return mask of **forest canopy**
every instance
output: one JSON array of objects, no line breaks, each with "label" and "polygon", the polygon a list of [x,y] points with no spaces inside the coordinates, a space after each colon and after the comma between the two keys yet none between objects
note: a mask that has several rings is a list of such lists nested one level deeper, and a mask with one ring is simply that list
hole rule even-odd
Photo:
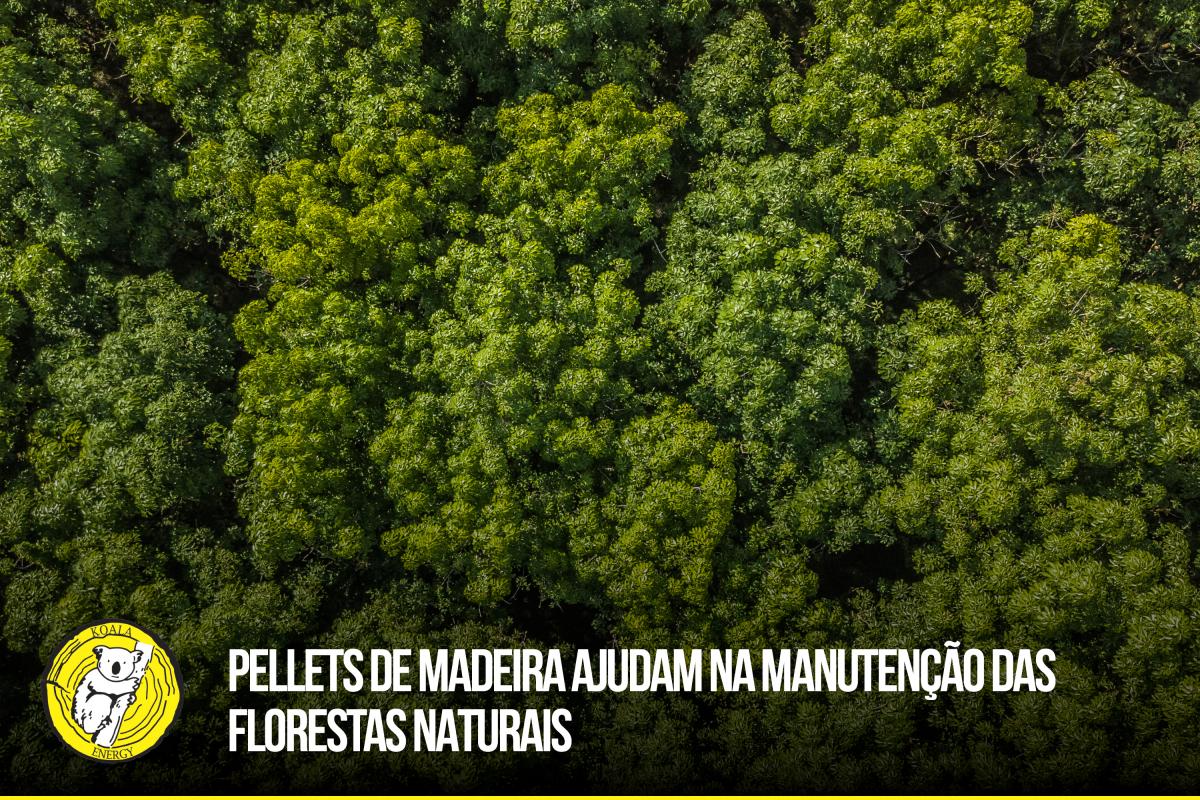
[{"label": "forest canopy", "polygon": [[[6,0],[0,3],[0,734],[1,781],[47,792],[111,788],[654,790],[1185,789],[1200,782],[1200,49],[1200,7],[1188,0],[456,0],[442,4],[397,0]],[[577,742],[569,754],[242,755],[227,752],[226,652],[232,647],[930,647],[951,639],[970,647],[1053,648],[1059,685],[1050,695],[679,695],[571,698]],[[58,641],[83,623],[115,616],[154,629],[179,657],[186,695],[183,720],[150,760],[100,770],[62,749],[44,723],[37,678]]]}]

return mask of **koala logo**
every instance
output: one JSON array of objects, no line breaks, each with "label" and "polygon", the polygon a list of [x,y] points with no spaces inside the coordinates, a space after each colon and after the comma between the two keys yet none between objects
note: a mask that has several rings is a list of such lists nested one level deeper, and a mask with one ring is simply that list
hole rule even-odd
[{"label": "koala logo", "polygon": [[101,646],[92,648],[98,660],[96,667],[84,675],[74,694],[72,717],[84,732],[91,735],[92,741],[111,745],[125,712],[136,699],[136,691],[144,674],[143,651],[139,649],[132,651],[121,648]]},{"label": "koala logo", "polygon": [[87,757],[103,761],[126,761],[148,752],[162,739],[178,716],[181,700],[176,661],[168,649],[152,634],[125,620],[102,620],[79,629],[61,644],[44,677],[43,688],[47,713],[55,733],[68,746]]}]

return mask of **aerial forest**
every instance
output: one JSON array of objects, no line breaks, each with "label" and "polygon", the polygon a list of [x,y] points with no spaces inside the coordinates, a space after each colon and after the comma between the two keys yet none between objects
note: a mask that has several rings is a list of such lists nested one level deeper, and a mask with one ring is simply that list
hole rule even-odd
[{"label": "aerial forest", "polygon": [[[1170,0],[0,0],[0,782],[46,791],[657,791],[1186,790],[1200,781],[1200,4]],[[226,672],[230,648],[929,648],[952,640],[976,648],[1053,648],[1058,686],[1045,694],[705,693],[496,697],[308,695],[285,705],[571,707],[574,744],[568,753],[229,753],[230,705],[279,705],[280,698],[232,696]],[[178,726],[152,755],[124,765],[96,765],[67,752],[46,725],[38,680],[55,646],[78,626],[104,617],[135,620],[167,641],[179,662],[185,701]]]}]

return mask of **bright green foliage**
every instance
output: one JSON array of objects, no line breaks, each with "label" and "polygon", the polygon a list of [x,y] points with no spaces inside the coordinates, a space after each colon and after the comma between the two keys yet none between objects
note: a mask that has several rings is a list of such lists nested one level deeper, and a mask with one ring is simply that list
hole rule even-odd
[{"label": "bright green foliage", "polygon": [[[234,326],[250,358],[239,379],[241,410],[230,441],[228,470],[249,480],[239,499],[256,560],[267,569],[311,551],[348,559],[368,556],[386,523],[384,497],[370,489],[381,481],[366,451],[384,423],[387,404],[403,394],[428,345],[427,316],[443,302],[432,268],[449,231],[463,231],[472,216],[460,202],[475,192],[471,153],[428,130],[436,124],[423,110],[432,80],[417,62],[424,30],[419,20],[398,9],[352,5],[347,10],[291,15],[265,9],[193,9],[198,32],[251,25],[257,47],[248,57],[244,73],[224,90],[237,98],[218,109],[185,106],[180,118],[200,135],[181,189],[200,200],[217,232],[238,234],[241,246],[224,251],[222,261],[233,277],[256,282],[265,291],[241,310]],[[127,29],[148,52],[137,61],[133,88],[171,102],[155,88],[163,81],[176,92],[191,87],[182,77],[161,77],[167,66],[154,60],[159,50],[133,26]],[[203,104],[223,93],[191,90],[188,96]],[[171,28],[161,14],[151,25],[156,35]],[[149,12],[113,7],[117,18]]]},{"label": "bright green foliage", "polygon": [[241,374],[242,413],[235,428],[232,469],[250,469],[251,489],[240,499],[257,555],[268,562],[293,559],[305,546],[355,558],[370,550],[380,527],[380,497],[366,489],[377,479],[365,451],[383,423],[386,403],[397,395],[421,360],[429,337],[415,324],[439,303],[429,262],[442,248],[430,224],[456,194],[468,192],[473,177],[468,154],[421,130],[410,134],[377,135],[374,140],[348,147],[332,165],[293,161],[285,175],[269,175],[258,184],[253,212],[257,221],[248,249],[236,255],[240,263],[254,264],[272,283],[266,299],[249,303],[237,317],[236,330],[252,359]]},{"label": "bright green foliage", "polygon": [[[746,444],[751,472],[765,489],[779,476],[790,475],[821,444],[844,431],[854,365],[871,343],[871,323],[882,315],[878,300],[891,297],[909,254],[955,234],[944,214],[981,175],[981,167],[1023,146],[1023,126],[1037,102],[1037,83],[1025,74],[1019,42],[1030,21],[1023,7],[962,3],[963,8],[940,7],[934,15],[920,13],[914,4],[865,9],[823,6],[807,46],[824,59],[801,77],[787,60],[787,42],[774,39],[763,17],[749,13],[724,34],[714,34],[692,75],[690,91],[697,104],[698,143],[712,148],[670,228],[668,267],[654,279],[664,295],[663,327],[699,372],[695,401]],[[843,24],[862,32],[859,39],[842,32]]]},{"label": "bright green foliage", "polygon": [[1195,461],[1200,452],[1200,429],[1196,429],[1198,343],[1194,332],[1200,307],[1185,294],[1120,280],[1123,262],[1115,230],[1092,216],[1073,219],[1063,232],[1040,229],[1008,248],[1012,258],[1029,262],[1015,274],[1002,273],[1000,287],[985,297],[979,319],[967,318],[944,301],[927,302],[904,328],[904,357],[883,362],[895,382],[899,434],[923,442],[912,458],[914,465],[893,505],[902,533],[941,540],[946,550],[961,559],[974,549],[983,530],[1005,528],[1033,509],[1043,513],[1082,493],[1121,502],[1125,514],[1182,512],[1200,491]]},{"label": "bright green foliage", "polygon": [[560,107],[546,94],[501,110],[495,119],[501,141],[511,148],[505,159],[484,174],[483,187],[488,209],[473,224],[473,237],[456,240],[436,266],[438,276],[453,287],[447,307],[431,318],[430,388],[392,410],[392,426],[375,445],[376,456],[388,466],[388,489],[402,522],[386,536],[385,546],[412,567],[429,564],[439,571],[467,575],[466,595],[475,602],[493,602],[509,594],[527,571],[553,595],[578,599],[564,554],[572,514],[595,515],[593,493],[612,483],[615,446],[623,428],[643,404],[635,383],[646,368],[648,340],[636,327],[640,303],[628,283],[642,269],[640,249],[654,232],[649,186],[668,167],[667,154],[682,117],[671,105],[642,112],[624,90],[605,86],[587,100]]},{"label": "bright green foliage", "polygon": [[579,565],[580,579],[595,583],[621,617],[621,629],[647,644],[674,638],[672,632],[680,629],[695,645],[712,639],[709,599],[715,580],[716,560],[730,531],[735,494],[733,447],[718,440],[712,426],[697,420],[689,407],[668,408],[653,417],[636,420],[622,434],[616,459],[617,483],[599,504],[604,527],[579,526],[573,534],[569,549]]},{"label": "bright green foliage", "polygon": [[906,320],[883,368],[895,386],[897,433],[912,444],[911,465],[883,495],[900,535],[911,539],[920,585],[889,614],[941,607],[921,623],[927,634],[1014,647],[1053,647],[1068,681],[1059,695],[1011,699],[1012,725],[995,729],[996,747],[1010,748],[1030,762],[1030,780],[1068,785],[1085,779],[1095,759],[1127,719],[1135,719],[1133,750],[1119,765],[1128,780],[1145,780],[1154,767],[1145,762],[1197,735],[1186,665],[1200,645],[1190,614],[1199,599],[1190,537],[1200,485],[1200,343],[1194,333],[1200,320],[1200,303],[1186,294],[1120,278],[1127,262],[1114,228],[1093,217],[1078,217],[1061,230],[1039,229],[1005,249],[1013,268],[984,299],[978,316],[966,316],[943,301],[928,302]]}]

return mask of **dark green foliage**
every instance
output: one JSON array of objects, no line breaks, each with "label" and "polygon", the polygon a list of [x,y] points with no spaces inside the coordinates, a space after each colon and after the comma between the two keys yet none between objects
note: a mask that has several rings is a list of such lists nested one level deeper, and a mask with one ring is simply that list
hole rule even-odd
[{"label": "dark green foliage", "polygon": [[[1200,518],[1200,11],[1184,0],[947,0],[457,2],[246,0],[57,0],[0,5],[0,542],[0,753],[9,783],[40,790],[226,787],[265,790],[584,789],[802,791],[1192,789],[1200,778]],[[229,647],[936,647],[948,640],[970,647],[1054,648],[1059,686],[1047,694],[584,697],[305,696],[296,705],[571,706],[575,746],[568,755],[269,756],[226,753]],[[181,659],[188,693],[183,723],[149,760],[100,772],[56,746],[34,693],[43,658],[67,630],[103,616],[130,617],[162,634]]]}]

